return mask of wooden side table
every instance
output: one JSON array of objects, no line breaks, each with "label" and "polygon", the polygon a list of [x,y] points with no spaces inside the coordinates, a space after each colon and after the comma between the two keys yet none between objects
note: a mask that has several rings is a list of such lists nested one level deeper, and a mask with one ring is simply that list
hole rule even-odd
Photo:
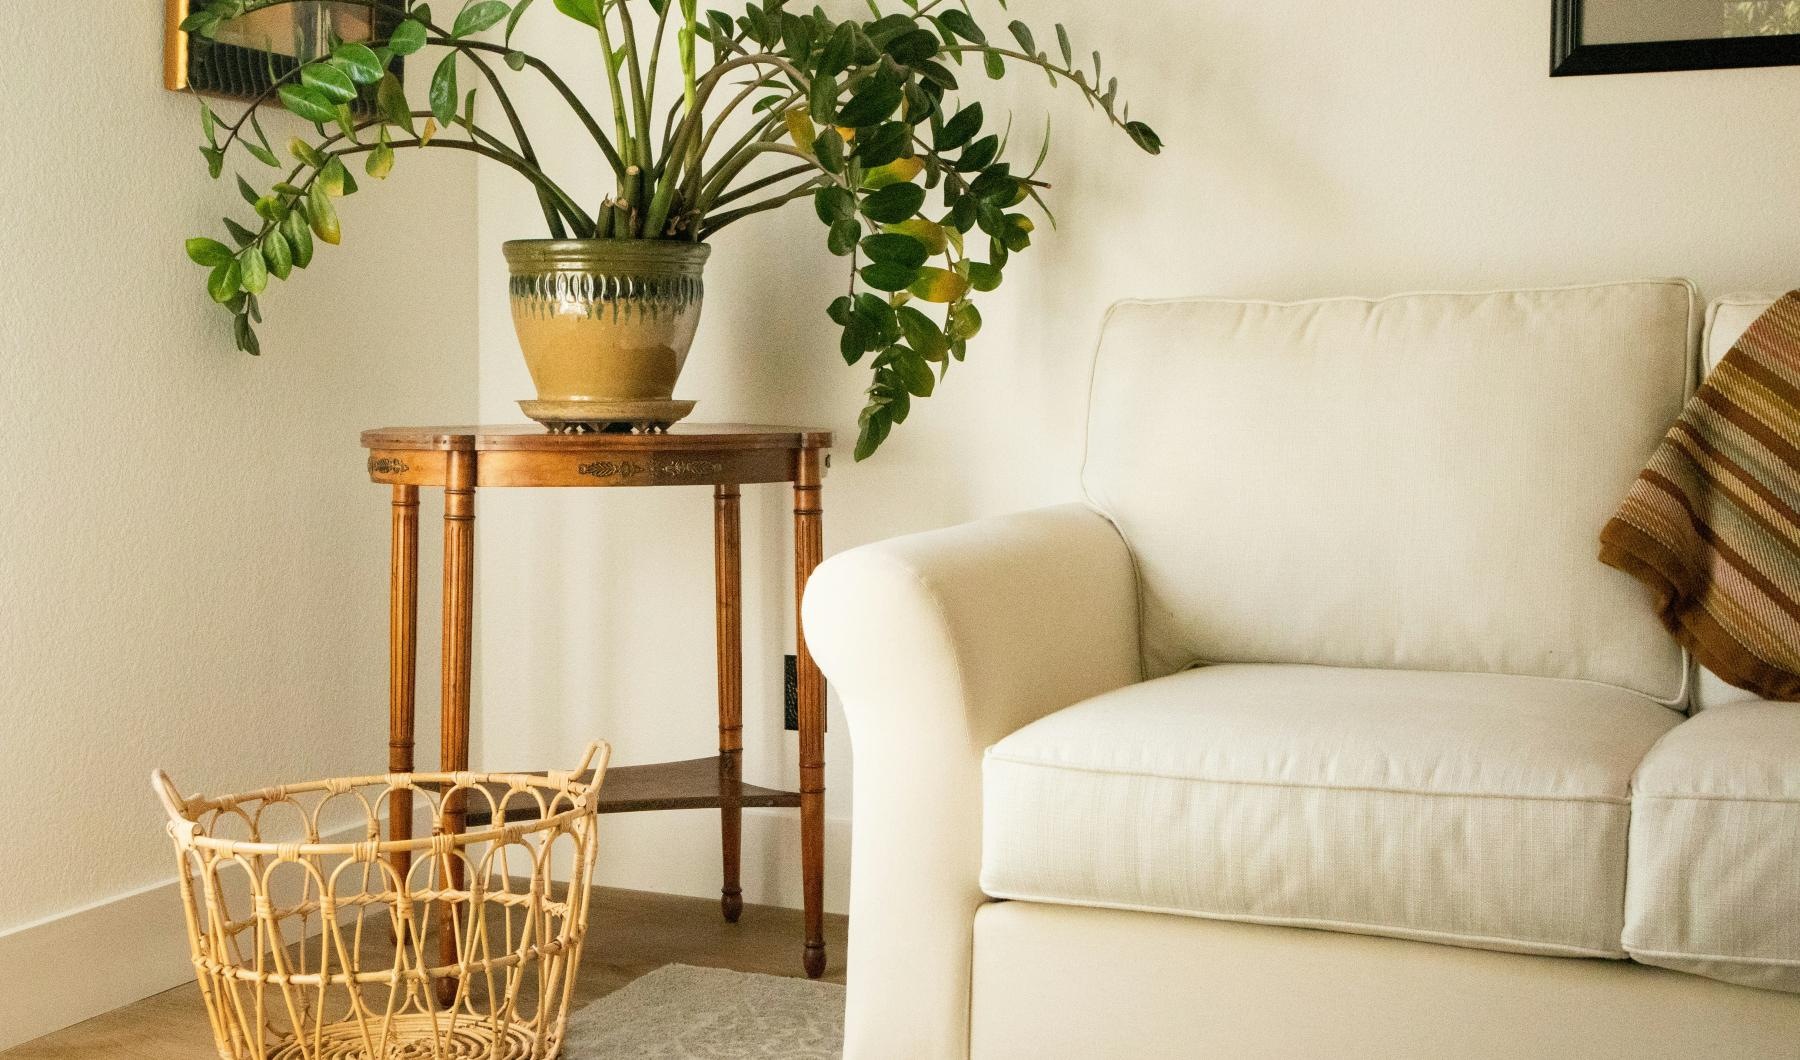
[{"label": "wooden side table", "polygon": [[[720,753],[714,758],[611,769],[602,792],[600,812],[717,807],[721,813],[724,918],[736,922],[743,906],[738,878],[742,807],[800,807],[805,918],[804,968],[810,977],[822,976],[826,962],[823,936],[824,784],[824,681],[797,626],[800,783],[795,793],[764,788],[742,782],[742,696],[740,486],[757,483],[792,482],[794,491],[796,604],[821,556],[821,481],[832,439],[829,432],[774,426],[679,424],[665,434],[550,434],[538,425],[383,428],[362,433],[370,477],[393,490],[390,602],[390,771],[414,769],[418,559],[418,492],[421,486],[444,489],[444,517],[441,769],[467,770],[469,748],[475,495],[479,487],[713,486]],[[485,823],[485,812],[452,805],[446,815],[454,828]],[[411,805],[396,802],[390,826],[395,837],[412,834]]]}]

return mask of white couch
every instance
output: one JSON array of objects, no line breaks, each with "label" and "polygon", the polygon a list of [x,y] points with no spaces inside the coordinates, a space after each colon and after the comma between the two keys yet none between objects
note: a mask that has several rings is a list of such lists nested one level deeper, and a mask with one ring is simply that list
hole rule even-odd
[{"label": "white couch", "polygon": [[1800,1057],[1800,704],[1769,704],[1703,679],[1658,624],[1643,586],[1596,561],[1598,532],[1694,386],[1704,348],[1716,359],[1770,299],[1726,298],[1702,321],[1688,283],[1657,281],[1540,290],[1283,303],[1207,300],[1123,303],[1108,314],[1093,373],[1082,502],[855,548],[820,566],[804,600],[806,639],[845,704],[855,751],[847,1057]]}]

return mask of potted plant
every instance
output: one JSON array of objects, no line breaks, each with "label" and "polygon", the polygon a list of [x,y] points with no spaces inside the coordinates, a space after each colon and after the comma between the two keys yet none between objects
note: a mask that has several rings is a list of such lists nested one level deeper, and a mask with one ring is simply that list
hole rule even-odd
[{"label": "potted plant", "polygon": [[[234,315],[238,347],[256,354],[260,297],[270,283],[310,264],[315,240],[336,244],[341,234],[334,199],[357,191],[352,162],[369,177],[386,178],[400,149],[447,149],[473,153],[519,173],[538,198],[549,238],[506,243],[514,321],[540,399],[527,410],[557,429],[663,425],[686,410],[669,400],[697,324],[709,239],[740,219],[795,203],[817,213],[830,253],[850,258],[850,288],[828,304],[845,361],[873,370],[855,455],[864,459],[906,418],[912,397],[926,397],[982,324],[972,295],[996,288],[1011,257],[1031,245],[1035,223],[1020,208],[1031,202],[1048,214],[1038,173],[1049,147],[1049,124],[1029,170],[1007,161],[1011,139],[976,102],[957,103],[961,83],[980,73],[997,80],[1024,66],[1076,90],[1145,152],[1160,151],[1158,135],[1118,103],[1117,81],[1077,63],[1068,32],[1059,24],[1047,49],[1023,22],[1011,21],[1003,44],[959,2],[907,0],[898,11],[835,21],[819,8],[798,14],[779,0],[752,1],[736,15],[698,9],[696,0],[552,0],[556,11],[594,35],[611,117],[603,123],[550,65],[511,46],[512,32],[535,0],[468,0],[452,13],[410,0],[365,0],[372,9],[401,19],[386,39],[334,43],[328,55],[303,63],[263,93],[315,128],[289,142],[284,163],[250,107],[228,122],[202,102],[203,154],[212,177],[220,178],[233,147],[278,172],[265,188],[238,176],[238,188],[257,216],[247,225],[227,220],[229,240],[189,239],[188,256],[208,270],[207,291]],[[583,205],[544,170],[507,91],[508,77],[541,77],[574,113],[611,171],[612,195]],[[205,38],[242,13],[296,0],[207,0],[181,26]],[[391,64],[431,48],[438,52],[425,101],[409,99]],[[679,74],[660,68],[671,37]]]}]

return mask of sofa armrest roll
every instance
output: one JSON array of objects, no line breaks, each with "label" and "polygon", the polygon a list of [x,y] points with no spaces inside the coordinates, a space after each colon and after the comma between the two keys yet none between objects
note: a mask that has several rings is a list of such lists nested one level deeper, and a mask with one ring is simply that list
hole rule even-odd
[{"label": "sofa armrest roll", "polygon": [[1136,579],[1127,547],[1110,521],[1083,505],[1063,505],[880,542],[837,555],[816,569],[806,593],[803,614],[806,640],[844,707],[854,751],[851,912],[845,1057],[956,1057],[967,1051],[972,921],[980,903],[981,756],[986,747],[1030,722],[1083,699],[1141,680]]}]

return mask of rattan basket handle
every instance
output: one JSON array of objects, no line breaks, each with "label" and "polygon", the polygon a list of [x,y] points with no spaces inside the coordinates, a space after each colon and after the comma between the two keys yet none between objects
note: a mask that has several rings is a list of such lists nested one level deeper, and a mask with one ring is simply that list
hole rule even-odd
[{"label": "rattan basket handle", "polygon": [[167,773],[160,768],[152,771],[150,779],[153,788],[173,822],[188,822],[185,801]]},{"label": "rattan basket handle", "polygon": [[[589,743],[584,750],[583,754],[573,771],[574,776],[587,771],[593,765],[597,775],[603,775],[610,757],[611,748],[608,742],[595,740]],[[598,765],[594,764],[597,757]]]}]

